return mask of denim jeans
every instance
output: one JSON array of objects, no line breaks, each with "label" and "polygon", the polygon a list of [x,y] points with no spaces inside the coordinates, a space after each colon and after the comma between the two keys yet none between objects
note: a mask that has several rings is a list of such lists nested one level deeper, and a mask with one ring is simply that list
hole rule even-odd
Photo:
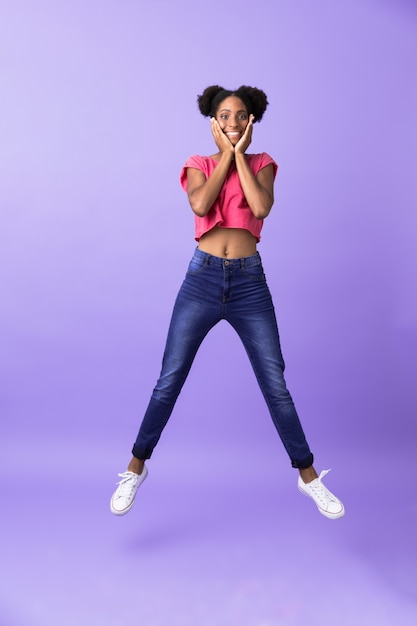
[{"label": "denim jeans", "polygon": [[132,451],[136,458],[149,459],[171,414],[199,347],[207,334],[220,320],[227,320],[238,334],[246,350],[259,385],[278,433],[294,467],[305,468],[312,464],[313,458],[284,378],[284,361],[282,356],[274,308],[259,253],[240,259],[228,259],[216,257],[203,252],[197,248],[189,265],[188,270],[175,302],[163,358],[161,373],[153,392]]}]

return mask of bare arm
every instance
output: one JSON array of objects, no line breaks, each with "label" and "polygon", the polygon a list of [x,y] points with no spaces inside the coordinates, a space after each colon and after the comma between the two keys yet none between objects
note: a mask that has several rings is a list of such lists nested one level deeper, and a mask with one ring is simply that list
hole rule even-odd
[{"label": "bare arm", "polygon": [[189,201],[192,209],[198,216],[202,217],[206,215],[212,207],[218,196],[225,179],[231,163],[234,157],[234,149],[231,143],[221,130],[217,122],[212,117],[211,124],[212,134],[221,154],[218,164],[208,179],[205,176],[200,170],[193,168],[188,168],[187,175],[187,185]]},{"label": "bare arm", "polygon": [[274,179],[273,170],[273,165],[270,164],[260,170],[255,178],[248,164],[245,155],[236,155],[236,165],[240,181],[245,197],[252,212],[257,219],[263,219],[269,215],[274,201],[273,188]]},{"label": "bare arm", "polygon": [[248,164],[245,154],[245,152],[251,142],[253,122],[253,117],[252,115],[244,135],[235,147],[235,158],[236,166],[240,182],[247,202],[252,212],[257,219],[263,219],[268,216],[272,207],[274,200],[273,186],[274,182],[274,175],[272,163],[261,169],[255,177]]},{"label": "bare arm", "polygon": [[195,214],[201,217],[205,216],[213,206],[224,182],[232,160],[232,156],[228,156],[223,153],[218,164],[207,179],[201,170],[194,168],[188,168],[187,173],[187,182],[188,196],[191,207]]}]

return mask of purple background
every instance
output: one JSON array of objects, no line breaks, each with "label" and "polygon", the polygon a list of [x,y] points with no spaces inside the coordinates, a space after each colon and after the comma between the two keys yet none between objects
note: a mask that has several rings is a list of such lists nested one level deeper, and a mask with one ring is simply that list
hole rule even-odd
[{"label": "purple background", "polygon": [[[1,118],[0,123],[0,367],[2,526],[0,623],[9,626],[91,625],[212,626],[377,625],[416,624],[416,492],[412,472],[416,446],[415,358],[417,345],[417,219],[416,215],[417,7],[411,0],[279,1],[72,0],[16,0],[3,4],[0,14]],[[275,208],[265,224],[260,249],[277,310],[289,384],[320,469],[333,467],[326,483],[346,502],[346,518],[332,524],[296,491],[295,474],[276,435],[243,350],[230,326],[219,324],[204,343],[166,431],[149,465],[150,475],[130,516],[117,520],[107,509],[118,471],[125,470],[136,431],[158,373],[172,305],[194,247],[192,214],[179,183],[179,172],[188,155],[214,152],[208,121],[196,109],[196,95],[213,82],[232,88],[246,83],[264,88],[271,103],[261,124],[255,125],[252,151],[268,151],[279,163]]]}]

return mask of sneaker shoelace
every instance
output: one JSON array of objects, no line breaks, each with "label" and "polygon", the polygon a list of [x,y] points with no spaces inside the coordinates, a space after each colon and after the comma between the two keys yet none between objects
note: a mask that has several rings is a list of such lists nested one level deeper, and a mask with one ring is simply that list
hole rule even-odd
[{"label": "sneaker shoelace", "polygon": [[117,494],[118,497],[122,497],[129,498],[134,490],[137,480],[134,474],[125,472],[118,474],[121,479],[117,484],[118,485]]},{"label": "sneaker shoelace", "polygon": [[311,490],[314,494],[321,502],[326,503],[331,500],[336,502],[335,498],[327,488],[322,484],[322,480],[325,476],[331,470],[323,470],[320,474],[318,478],[308,485]]}]

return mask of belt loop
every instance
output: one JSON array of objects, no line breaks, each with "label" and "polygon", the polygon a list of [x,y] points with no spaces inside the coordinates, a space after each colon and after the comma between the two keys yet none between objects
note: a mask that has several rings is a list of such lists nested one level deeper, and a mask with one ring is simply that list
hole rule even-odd
[{"label": "belt loop", "polygon": [[241,263],[241,269],[244,269],[245,267],[245,259],[243,258],[240,259]]},{"label": "belt loop", "polygon": [[206,253],[205,265],[209,265],[210,255]]}]

